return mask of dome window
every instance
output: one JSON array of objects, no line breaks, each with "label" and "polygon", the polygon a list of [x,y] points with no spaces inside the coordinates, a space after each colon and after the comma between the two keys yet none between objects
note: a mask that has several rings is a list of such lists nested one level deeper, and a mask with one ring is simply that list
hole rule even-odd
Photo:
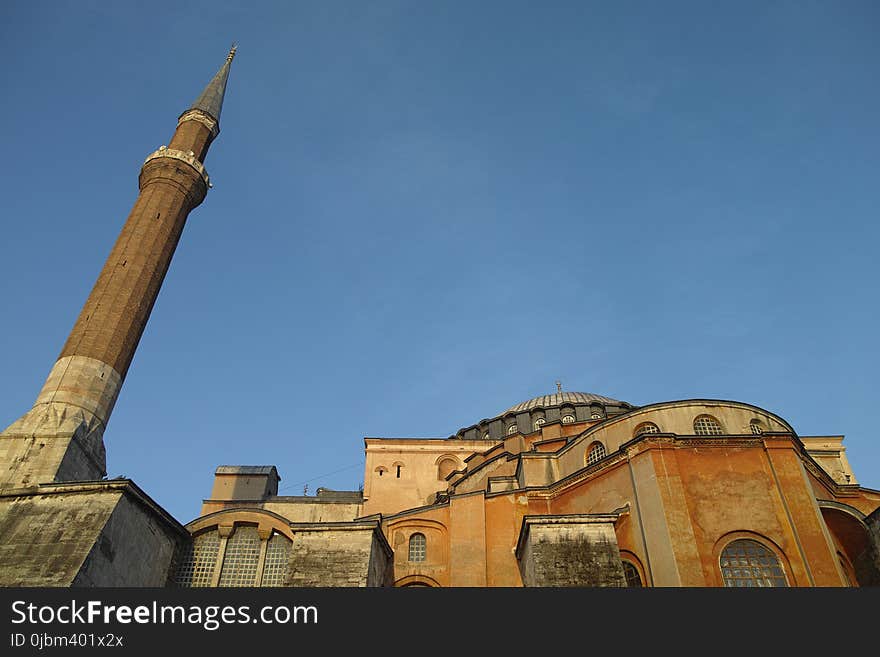
[{"label": "dome window", "polygon": [[534,426],[536,430],[540,429],[540,427],[546,423],[546,419],[543,417],[539,417],[534,421]]},{"label": "dome window", "polygon": [[762,422],[758,419],[752,419],[749,426],[752,434],[759,435],[764,432],[764,428]]},{"label": "dome window", "polygon": [[606,456],[606,450],[603,444],[597,441],[591,445],[587,454],[587,460],[586,458],[587,465],[591,465],[599,461]]},{"label": "dome window", "polygon": [[711,415],[699,415],[694,421],[694,428],[696,435],[723,435],[723,430],[719,421]]},{"label": "dome window", "polygon": [[515,424],[511,424],[507,429],[507,435],[512,435],[516,433],[517,433],[517,425]]},{"label": "dome window", "polygon": [[572,414],[567,414],[562,416],[561,421],[563,424],[567,424],[574,423],[575,421],[575,416]]},{"label": "dome window", "polygon": [[637,426],[633,434],[633,437],[637,437],[644,434],[656,433],[660,433],[659,427],[655,424],[650,422],[646,422]]}]

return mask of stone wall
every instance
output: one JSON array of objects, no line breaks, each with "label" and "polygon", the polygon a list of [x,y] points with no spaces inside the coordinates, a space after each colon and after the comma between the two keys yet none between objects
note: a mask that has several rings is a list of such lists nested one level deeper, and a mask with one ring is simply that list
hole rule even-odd
[{"label": "stone wall", "polygon": [[525,516],[517,550],[524,587],[621,587],[626,585],[614,527],[616,515],[597,515],[545,516]]},{"label": "stone wall", "polygon": [[363,587],[390,586],[393,581],[393,554],[376,521],[361,522],[315,524],[307,523],[291,523],[294,534],[289,567],[289,585],[295,587]]},{"label": "stone wall", "polygon": [[78,586],[163,586],[167,584],[175,551],[189,539],[186,530],[151,501],[129,480],[47,486],[10,492],[0,496],[0,586],[55,587]]}]

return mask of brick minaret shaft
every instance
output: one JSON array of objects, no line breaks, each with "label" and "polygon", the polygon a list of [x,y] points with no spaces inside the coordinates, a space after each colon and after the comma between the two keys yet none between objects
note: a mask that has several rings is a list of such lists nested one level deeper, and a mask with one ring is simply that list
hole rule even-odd
[{"label": "brick minaret shaft", "polygon": [[219,132],[219,119],[229,71],[236,50],[233,46],[222,67],[189,110],[179,116],[177,128],[168,146],[163,146],[148,156],[140,171],[138,198],[61,352],[31,410],[0,434],[0,490],[51,482],[97,480],[107,475],[103,433],[183,230],[188,214],[202,202],[211,183],[203,165],[210,145]]}]

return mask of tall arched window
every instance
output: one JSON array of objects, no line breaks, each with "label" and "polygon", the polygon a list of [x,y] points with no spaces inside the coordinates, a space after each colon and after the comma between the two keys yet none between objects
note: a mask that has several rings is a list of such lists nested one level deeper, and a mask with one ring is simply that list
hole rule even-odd
[{"label": "tall arched window", "polygon": [[[180,562],[176,572],[175,585],[182,587],[211,587],[217,579],[217,587],[274,587],[287,585],[292,541],[280,531],[263,527],[258,530],[257,526],[236,524],[231,535],[226,539],[221,566],[220,557],[221,538],[217,526],[194,536],[191,547]],[[260,537],[268,529],[269,538],[261,541]],[[262,569],[258,569],[263,552]]]},{"label": "tall arched window", "polygon": [[622,563],[627,587],[642,587],[643,585],[639,572],[635,565],[628,561],[623,560]]},{"label": "tall arched window", "polygon": [[426,539],[423,533],[415,533],[410,536],[409,542],[408,559],[411,562],[424,562],[426,559]]},{"label": "tall arched window", "polygon": [[597,462],[606,456],[606,450],[603,444],[597,441],[591,445],[587,454],[587,466]]},{"label": "tall arched window", "polygon": [[787,587],[788,583],[782,568],[775,553],[767,547],[757,541],[750,539],[737,539],[728,544],[721,553],[720,562],[721,571],[725,587]]},{"label": "tall arched window", "polygon": [[260,538],[256,527],[250,526],[238,526],[227,542],[218,587],[250,587],[255,586],[260,549]]},{"label": "tall arched window", "polygon": [[182,559],[177,572],[176,585],[182,587],[211,587],[219,550],[219,534],[216,528],[193,537],[192,545]]},{"label": "tall arched window", "polygon": [[711,415],[701,415],[694,419],[694,430],[697,435],[723,435],[723,430],[719,421]]},{"label": "tall arched window", "polygon": [[274,587],[285,586],[287,577],[292,542],[288,538],[274,531],[267,544],[261,587]]}]

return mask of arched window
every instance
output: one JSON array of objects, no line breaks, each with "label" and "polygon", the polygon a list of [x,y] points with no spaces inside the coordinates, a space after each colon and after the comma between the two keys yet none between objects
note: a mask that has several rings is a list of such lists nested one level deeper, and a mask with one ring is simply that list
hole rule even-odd
[{"label": "arched window", "polygon": [[489,440],[490,438],[490,434],[487,430],[483,435],[483,439],[485,440]]},{"label": "arched window", "polygon": [[598,408],[592,408],[591,411],[591,419],[601,419],[602,417],[602,413],[600,409]]},{"label": "arched window", "polygon": [[[213,585],[216,572],[220,568],[218,587],[278,587],[287,585],[289,563],[292,546],[291,540],[277,530],[272,530],[268,540],[262,542],[257,527],[250,525],[236,525],[233,534],[227,539],[221,568],[218,560],[221,541],[217,527],[194,536],[191,549],[186,554],[178,567],[175,584],[181,587],[209,587]],[[265,550],[262,571],[258,571],[261,550]]]},{"label": "arched window", "polygon": [[628,561],[623,560],[622,563],[627,587],[642,587],[643,585],[639,572],[635,565]]},{"label": "arched window", "polygon": [[597,441],[591,445],[587,454],[587,466],[597,462],[606,456],[606,450],[603,444]]},{"label": "arched window", "polygon": [[758,419],[752,419],[750,422],[751,433],[758,435],[762,434],[764,430],[762,422]]},{"label": "arched window", "polygon": [[723,435],[723,430],[718,420],[712,416],[708,415],[701,415],[694,419],[694,428],[696,435]]},{"label": "arched window", "polygon": [[725,587],[787,587],[788,583],[778,559],[774,552],[759,542],[751,539],[737,539],[728,544],[721,553],[720,562],[721,571]]},{"label": "arched window", "polygon": [[176,583],[178,587],[207,587],[211,586],[219,550],[219,534],[216,528],[193,537],[192,545],[183,557],[178,568]]},{"label": "arched window", "polygon": [[424,562],[426,559],[426,539],[423,533],[415,533],[410,536],[409,542],[408,559],[411,562]]},{"label": "arched window", "polygon": [[255,586],[260,549],[260,540],[257,529],[253,526],[238,526],[227,542],[218,587],[250,587]]},{"label": "arched window", "polygon": [[546,419],[543,417],[539,417],[535,419],[534,423],[534,427],[537,431],[540,427],[546,423]]},{"label": "arched window", "polygon": [[278,587],[286,585],[291,547],[292,543],[287,537],[274,531],[267,544],[261,586],[266,587]]},{"label": "arched window", "polygon": [[566,414],[562,416],[561,421],[564,424],[574,423],[575,421],[575,416],[572,414]]},{"label": "arched window", "polygon": [[512,435],[516,433],[517,433],[517,425],[515,424],[511,424],[507,429],[507,435]]},{"label": "arched window", "polygon": [[655,424],[650,422],[646,422],[637,426],[633,434],[633,437],[637,437],[644,434],[656,433],[660,433],[659,427]]}]

